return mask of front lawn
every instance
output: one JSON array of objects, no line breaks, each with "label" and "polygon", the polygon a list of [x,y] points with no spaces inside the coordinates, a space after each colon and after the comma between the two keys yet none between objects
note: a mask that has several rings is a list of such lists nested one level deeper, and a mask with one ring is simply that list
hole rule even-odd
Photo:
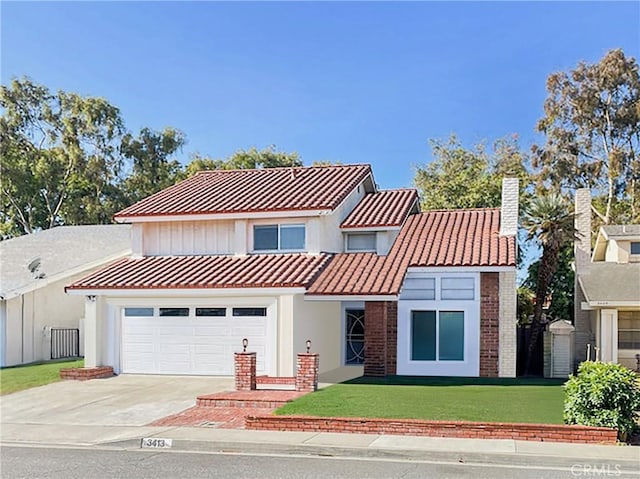
[{"label": "front lawn", "polygon": [[440,381],[427,385],[368,384],[356,383],[335,385],[304,396],[278,409],[275,413],[279,415],[304,415],[334,417],[356,417],[478,421],[562,424],[564,392],[558,381],[510,381],[505,384],[465,384],[455,380],[449,383]]},{"label": "front lawn", "polygon": [[5,368],[0,370],[0,394],[3,395],[34,387],[45,385],[60,380],[59,370],[63,368],[78,367],[83,367],[83,360],[72,360],[74,361],[50,362],[46,363]]}]

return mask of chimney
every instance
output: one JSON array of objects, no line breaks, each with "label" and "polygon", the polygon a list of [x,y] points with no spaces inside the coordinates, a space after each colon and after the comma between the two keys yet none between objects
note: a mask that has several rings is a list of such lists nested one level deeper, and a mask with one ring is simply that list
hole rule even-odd
[{"label": "chimney", "polygon": [[500,236],[514,236],[517,234],[518,222],[519,184],[518,178],[503,178],[502,185],[502,197],[500,225]]},{"label": "chimney", "polygon": [[586,188],[581,188],[576,190],[575,199],[575,227],[578,233],[579,238],[574,242],[575,266],[576,272],[585,272],[589,265],[591,260],[591,196],[590,189]]}]

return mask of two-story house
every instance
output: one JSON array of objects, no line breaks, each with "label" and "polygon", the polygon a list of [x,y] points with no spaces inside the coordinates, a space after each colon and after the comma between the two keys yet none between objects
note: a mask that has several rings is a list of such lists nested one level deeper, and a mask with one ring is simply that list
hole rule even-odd
[{"label": "two-story house", "polygon": [[147,198],[116,214],[115,221],[132,224],[133,254],[67,287],[69,294],[85,295],[85,366],[112,366],[117,373],[232,375],[234,352],[242,349],[242,338],[248,338],[248,350],[257,352],[257,373],[289,377],[295,373],[295,353],[305,349],[306,340],[312,340],[312,351],[320,353],[320,373],[345,376],[404,374],[420,375],[513,376],[515,372],[517,180],[505,180],[502,209],[477,209],[420,213],[415,189],[378,190],[369,165],[333,166],[203,172]]},{"label": "two-story house", "polygon": [[589,189],[579,189],[576,193],[576,228],[581,235],[576,243],[575,336],[576,342],[575,349],[578,363],[588,358],[609,362],[616,362],[635,370],[639,367],[636,356],[640,354],[640,225],[607,225],[600,228],[592,251],[591,232],[591,198]]}]

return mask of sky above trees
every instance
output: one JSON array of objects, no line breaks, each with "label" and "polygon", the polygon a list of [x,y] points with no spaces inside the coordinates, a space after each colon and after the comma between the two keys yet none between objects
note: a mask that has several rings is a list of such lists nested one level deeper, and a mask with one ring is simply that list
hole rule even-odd
[{"label": "sky above trees", "polygon": [[628,56],[639,57],[640,5],[636,2],[471,2],[346,3],[98,2],[3,2],[1,13],[2,30],[1,83],[26,75],[54,90],[60,89],[105,98],[118,107],[131,129],[175,127],[186,133],[187,143],[182,149],[185,164],[194,152],[213,157],[226,157],[238,149],[263,148],[274,143],[280,151],[297,151],[306,165],[315,161],[370,162],[381,187],[411,186],[414,166],[432,160],[429,138],[446,139],[454,132],[465,147],[517,133],[524,150],[541,138],[533,131],[543,112],[546,79],[552,72],[572,70],[580,60],[595,64],[609,49],[622,48]]}]

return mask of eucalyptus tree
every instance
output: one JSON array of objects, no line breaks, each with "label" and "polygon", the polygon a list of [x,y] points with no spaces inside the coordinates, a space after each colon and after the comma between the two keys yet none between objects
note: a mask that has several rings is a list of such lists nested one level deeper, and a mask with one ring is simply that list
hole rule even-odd
[{"label": "eucalyptus tree", "polygon": [[91,97],[60,91],[53,93],[45,86],[36,84],[27,78],[15,79],[8,86],[0,85],[0,164],[2,208],[1,216],[3,237],[32,232],[37,229],[45,229],[61,224],[102,223],[110,220],[110,212],[105,210],[106,197],[112,193],[112,186],[120,171],[119,141],[124,129],[119,110],[103,98]]},{"label": "eucalyptus tree", "polygon": [[594,194],[593,210],[601,224],[640,222],[640,160],[638,153],[640,146],[640,76],[636,59],[626,56],[621,49],[608,51],[598,63],[592,64],[581,62],[571,72],[557,72],[549,76],[546,84],[548,96],[544,104],[544,117],[538,122],[537,129],[546,136],[544,145],[533,147],[533,165],[538,169],[538,179],[541,185],[558,190],[566,191],[581,187],[590,187]]}]

